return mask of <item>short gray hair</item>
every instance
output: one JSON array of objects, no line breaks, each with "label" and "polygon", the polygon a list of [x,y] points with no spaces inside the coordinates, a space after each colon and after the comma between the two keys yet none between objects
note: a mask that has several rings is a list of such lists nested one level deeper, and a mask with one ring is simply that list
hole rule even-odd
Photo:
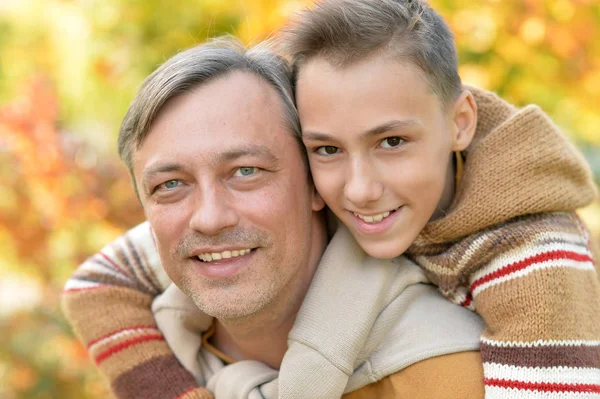
[{"label": "short gray hair", "polygon": [[453,35],[444,20],[423,0],[324,0],[314,7],[299,14],[285,30],[282,50],[291,57],[295,75],[304,62],[316,56],[322,56],[334,65],[343,66],[375,54],[388,54],[402,62],[411,62],[421,70],[430,87],[439,97],[444,105],[451,104],[462,91],[462,84],[458,72],[458,62]]},{"label": "short gray hair", "polygon": [[210,81],[234,71],[248,71],[255,74],[273,87],[279,95],[284,109],[283,119],[290,131],[295,136],[303,154],[305,150],[302,144],[300,126],[294,101],[290,67],[287,61],[270,49],[270,43],[264,43],[249,49],[234,38],[229,36],[216,39],[181,52],[169,59],[145,79],[137,95],[130,105],[121,125],[118,141],[119,155],[129,169],[135,185],[133,173],[133,153],[139,149],[147,135],[151,125],[164,105],[171,99]]}]

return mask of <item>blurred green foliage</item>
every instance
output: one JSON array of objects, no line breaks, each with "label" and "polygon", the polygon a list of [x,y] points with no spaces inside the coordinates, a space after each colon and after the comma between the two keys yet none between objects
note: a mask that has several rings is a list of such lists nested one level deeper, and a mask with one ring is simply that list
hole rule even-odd
[{"label": "blurred green foliage", "polygon": [[[119,123],[142,80],[158,65],[179,50],[224,33],[236,34],[248,43],[258,42],[283,25],[293,12],[308,3],[303,0],[200,0],[167,2],[155,0],[1,0],[0,5],[0,338],[0,398],[108,398],[104,383],[98,376],[84,348],[74,338],[59,311],[60,293],[66,279],[78,264],[125,230],[144,218],[130,185],[127,172],[117,159],[115,147]],[[493,90],[517,105],[539,103],[583,150],[600,177],[600,115],[597,110],[600,95],[600,3],[590,0],[481,0],[432,0],[432,4],[447,19],[456,36],[463,80]],[[600,233],[600,210],[597,204],[581,212],[592,229]]]}]

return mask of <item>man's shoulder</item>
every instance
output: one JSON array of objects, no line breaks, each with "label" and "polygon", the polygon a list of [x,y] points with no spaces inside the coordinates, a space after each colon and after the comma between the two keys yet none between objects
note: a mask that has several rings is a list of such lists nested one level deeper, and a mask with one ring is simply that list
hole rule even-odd
[{"label": "man's shoulder", "polygon": [[478,351],[468,351],[434,357],[419,362],[386,377],[375,383],[366,386],[343,396],[343,399],[357,399],[378,398],[389,399],[417,397],[425,399],[430,398],[484,398],[484,382],[482,360]]}]

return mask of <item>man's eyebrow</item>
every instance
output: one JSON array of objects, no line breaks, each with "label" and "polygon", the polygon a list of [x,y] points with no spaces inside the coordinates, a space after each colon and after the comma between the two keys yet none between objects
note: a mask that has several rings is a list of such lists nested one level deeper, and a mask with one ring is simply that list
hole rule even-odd
[{"label": "man's eyebrow", "polygon": [[269,148],[263,145],[253,144],[248,144],[226,151],[216,154],[215,158],[215,162],[218,163],[230,162],[242,157],[247,156],[252,156],[260,158],[263,158],[269,162],[274,163],[278,162],[279,159],[273,153]]},{"label": "man's eyebrow", "polygon": [[[379,135],[387,132],[391,130],[399,130],[413,128],[421,126],[423,125],[415,119],[408,119],[404,120],[394,120],[383,123],[366,131],[359,136],[360,140]],[[327,134],[318,132],[306,131],[303,134],[303,138],[310,141],[329,141],[333,140],[333,137]]]},{"label": "man's eyebrow", "polygon": [[184,169],[183,165],[176,163],[171,163],[169,164],[160,164],[149,168],[143,171],[142,183],[144,188],[147,188],[149,182],[153,176],[160,173],[176,171],[180,171]]},{"label": "man's eyebrow", "polygon": [[[253,156],[263,158],[268,162],[273,163],[277,163],[279,160],[268,147],[262,145],[252,144],[248,144],[213,155],[212,163],[215,164],[230,162],[245,156]],[[142,183],[144,188],[148,189],[148,183],[156,174],[175,171],[181,171],[185,169],[183,165],[178,163],[170,163],[166,164],[159,164],[148,168],[142,172]]]}]

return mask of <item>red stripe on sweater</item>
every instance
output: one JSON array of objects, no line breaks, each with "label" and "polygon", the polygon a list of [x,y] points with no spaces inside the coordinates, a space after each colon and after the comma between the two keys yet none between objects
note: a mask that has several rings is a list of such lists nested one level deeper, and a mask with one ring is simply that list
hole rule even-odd
[{"label": "red stripe on sweater", "polygon": [[600,393],[600,385],[596,384],[577,384],[555,383],[536,383],[513,380],[496,379],[490,378],[485,378],[485,385],[510,389],[514,389],[547,392],[565,392],[588,393]]},{"label": "red stripe on sweater", "polygon": [[471,304],[473,297],[472,299],[472,295],[469,291],[469,293],[467,293],[466,297],[460,304],[460,306],[467,307]]},{"label": "red stripe on sweater", "polygon": [[159,332],[157,326],[153,325],[137,325],[139,326],[134,326],[120,329],[112,332],[100,337],[93,340],[88,343],[88,348],[100,341],[122,332],[129,330],[150,329],[154,330],[158,332]]},{"label": "red stripe on sweater", "polygon": [[534,264],[552,260],[563,259],[567,259],[582,262],[588,261],[593,262],[591,256],[579,254],[575,252],[562,250],[556,250],[554,251],[545,252],[508,265],[496,271],[482,277],[474,281],[471,286],[471,291],[473,291],[479,286],[493,280],[510,274],[527,268]]},{"label": "red stripe on sweater", "polygon": [[108,288],[108,286],[100,284],[96,285],[98,286],[94,286],[82,288],[72,288],[63,290],[63,294],[66,293],[72,293],[77,292],[88,291],[103,288]]},{"label": "red stripe on sweater", "polygon": [[128,274],[124,272],[124,270],[120,267],[117,264],[117,263],[112,260],[112,259],[102,252],[99,252],[100,255],[105,259],[123,275],[126,276],[128,276]]},{"label": "red stripe on sweater", "polygon": [[139,337],[123,342],[100,353],[95,359],[98,366],[105,360],[112,355],[121,351],[127,348],[140,343],[151,341],[164,340],[164,337],[161,335],[148,335]]}]

